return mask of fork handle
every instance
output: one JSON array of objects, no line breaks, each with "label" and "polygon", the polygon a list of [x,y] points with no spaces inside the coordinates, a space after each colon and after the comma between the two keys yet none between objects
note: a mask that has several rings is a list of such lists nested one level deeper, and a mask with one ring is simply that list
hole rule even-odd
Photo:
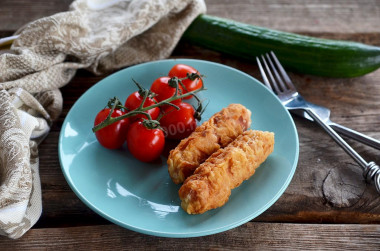
[{"label": "fork handle", "polygon": [[329,124],[335,131],[343,135],[351,138],[357,141],[377,149],[380,150],[380,141],[368,136],[356,131],[336,123],[332,122],[333,123]]},{"label": "fork handle", "polygon": [[343,150],[351,156],[363,169],[363,175],[366,181],[369,182],[373,181],[378,193],[380,193],[380,168],[377,164],[373,162],[367,163],[345,140],[327,124],[312,110],[308,108],[303,109],[309,114],[309,116],[313,118],[315,122],[316,122],[328,133],[339,146],[343,148]]}]

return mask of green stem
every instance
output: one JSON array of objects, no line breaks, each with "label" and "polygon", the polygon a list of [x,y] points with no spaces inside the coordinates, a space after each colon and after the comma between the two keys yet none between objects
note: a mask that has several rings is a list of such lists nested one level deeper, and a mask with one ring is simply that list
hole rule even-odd
[{"label": "green stem", "polygon": [[[172,97],[168,98],[150,106],[144,107],[140,107],[123,115],[114,118],[110,115],[102,122],[92,128],[92,131],[95,132],[111,124],[126,118],[133,116],[137,114],[142,114],[146,115],[151,121],[152,117],[147,113],[145,111],[158,107],[164,104],[168,105],[171,102],[178,99],[181,99],[194,94],[200,91],[205,90],[206,90],[202,84],[202,87],[193,91],[184,94],[178,95],[177,90],[176,93]],[[145,99],[143,100],[142,104],[144,103],[146,98],[144,94]],[[114,106],[116,107],[115,103]]]},{"label": "green stem", "polygon": [[143,92],[143,99],[139,107],[137,108],[140,110],[142,109],[148,96],[149,96],[149,90],[145,89]]}]

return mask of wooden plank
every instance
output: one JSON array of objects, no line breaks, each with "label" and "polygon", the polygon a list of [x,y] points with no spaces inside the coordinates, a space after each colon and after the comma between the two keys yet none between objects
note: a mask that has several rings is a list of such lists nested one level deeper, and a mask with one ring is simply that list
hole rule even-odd
[{"label": "wooden plank", "polygon": [[260,26],[287,31],[299,32],[301,33],[305,32],[354,33],[369,33],[374,32],[378,33],[380,29],[380,0],[362,0],[290,0],[286,1],[276,0],[253,0],[255,1],[240,0],[232,2],[228,0],[206,0],[208,10],[208,14],[232,19],[238,21]]},{"label": "wooden plank", "polygon": [[[322,131],[316,125],[295,117],[299,134],[301,150],[298,168],[291,184],[279,201],[254,221],[281,222],[380,223],[380,200],[372,186],[365,184],[360,175],[360,168]],[[284,1],[276,0],[266,1],[262,0],[248,1],[207,0],[208,14],[229,18],[246,23],[322,37],[358,41],[380,46],[379,15],[380,1],[359,0],[339,1],[320,0],[316,1],[306,0]],[[82,93],[105,76],[94,76],[84,71],[79,71],[76,77],[62,90],[64,98],[64,107],[62,115],[54,125],[50,134],[40,146],[40,169],[43,197],[43,215],[38,223],[38,227],[70,226],[96,224],[107,224],[105,220],[88,209],[75,195],[64,180],[59,164],[57,149],[59,132],[64,118],[73,104]],[[332,118],[338,122],[380,139],[380,113],[379,108],[380,70],[360,78],[346,79],[331,79],[300,75],[290,73],[291,77],[303,95],[309,100],[328,107],[332,109]],[[59,1],[37,0],[32,2],[25,0],[3,2],[0,9],[0,34],[8,35],[26,22],[57,12],[66,10],[71,0]],[[241,70],[259,79],[259,72],[254,63],[186,44],[180,43],[173,54],[172,58],[191,58],[208,60],[228,65]],[[355,184],[358,194],[346,194],[345,200],[325,195],[323,188],[327,178],[339,177],[339,174],[346,174],[347,181],[353,181],[357,174],[358,180]],[[380,164],[379,152],[355,142],[349,141],[367,160],[374,160]],[[341,190],[353,184],[343,183]]]},{"label": "wooden plank", "polygon": [[32,229],[18,240],[11,240],[0,236],[0,246],[5,250],[55,249],[96,250],[113,250],[117,249],[140,250],[150,249],[159,250],[181,250],[228,249],[275,250],[306,250],[344,250],[348,249],[373,250],[378,250],[380,242],[380,225],[349,225],[289,224],[247,223],[233,230],[213,235],[195,238],[182,238],[178,239],[149,236],[134,232],[115,225],[108,225],[62,228],[54,228]]},{"label": "wooden plank", "polygon": [[0,31],[14,31],[18,29],[27,23],[43,17],[52,15],[59,12],[67,11],[70,4],[73,0],[58,0],[54,1],[44,0],[35,0],[31,1],[25,0],[18,0],[16,1],[2,1],[0,4]]},{"label": "wooden plank", "polygon": [[[326,0],[294,0],[290,1],[272,0],[237,0],[233,1],[225,0],[206,0],[207,10],[208,14],[232,19],[238,21],[260,26],[288,31],[306,32],[353,33],[378,33],[380,29],[380,0],[338,0],[334,1]],[[32,1],[24,0],[8,1],[1,3],[0,14],[0,31],[12,31],[16,30],[28,22],[35,20],[39,18],[67,10],[72,0],[36,0]]]},{"label": "wooden plank", "polygon": [[[295,118],[300,140],[300,160],[293,180],[283,196],[269,209],[254,221],[277,222],[281,221],[288,222],[363,223],[380,223],[380,200],[375,191],[373,186],[364,184],[358,167],[318,126],[299,118]],[[80,71],[70,84],[62,88],[64,100],[64,109],[62,114],[49,135],[40,146],[40,171],[43,191],[44,211],[39,223],[39,227],[45,227],[63,224],[82,225],[95,224],[106,221],[87,208],[75,195],[71,190],[64,179],[59,164],[57,147],[60,128],[67,113],[77,98],[96,82],[105,76],[93,76],[84,71]],[[326,106],[332,109],[333,119],[342,124],[346,125],[380,139],[380,117],[378,108],[380,104],[380,86],[376,83],[380,82],[380,70],[361,78],[351,79],[329,79],[290,73],[291,77],[304,96],[310,100]],[[351,198],[349,204],[334,205],[326,199],[323,193],[323,184],[327,176],[332,173],[346,173],[345,168],[352,170],[349,174],[359,181],[359,187],[363,192],[359,197]],[[239,60],[217,53],[188,45],[182,44],[176,50],[173,57],[189,57],[208,60],[226,64],[241,70],[259,79],[259,73],[257,67],[248,62]],[[378,151],[355,142],[349,141],[368,160],[372,159],[379,163]],[[363,99],[363,95],[370,97],[370,99]],[[356,90],[360,90],[357,94],[353,94]],[[337,94],[342,95],[338,100]]]}]

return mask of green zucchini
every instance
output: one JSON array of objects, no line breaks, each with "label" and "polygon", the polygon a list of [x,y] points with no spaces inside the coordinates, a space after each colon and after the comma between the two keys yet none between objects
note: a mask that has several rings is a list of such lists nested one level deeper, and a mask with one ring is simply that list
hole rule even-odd
[{"label": "green zucchini", "polygon": [[182,38],[185,41],[214,50],[233,55],[245,59],[254,61],[256,56],[272,51],[276,54],[279,59],[286,69],[306,74],[333,77],[355,77],[364,75],[377,69],[380,67],[380,47],[366,45],[361,43],[317,38],[263,28],[207,15],[200,15],[193,22],[185,32]]}]

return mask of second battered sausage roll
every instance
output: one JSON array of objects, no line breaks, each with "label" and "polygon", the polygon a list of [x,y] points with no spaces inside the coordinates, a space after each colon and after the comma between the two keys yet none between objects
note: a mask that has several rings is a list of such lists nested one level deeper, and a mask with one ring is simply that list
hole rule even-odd
[{"label": "second battered sausage roll", "polygon": [[174,183],[178,184],[183,182],[187,177],[193,174],[194,170],[213,153],[226,146],[251,126],[251,111],[239,104],[231,104],[214,115],[200,126],[196,128],[194,132],[187,138],[183,139],[176,148],[171,151],[167,161],[169,174]]},{"label": "second battered sausage roll", "polygon": [[212,209],[223,206],[228,200],[232,190],[241,184],[245,180],[249,179],[254,173],[256,168],[263,162],[273,150],[274,146],[274,133],[270,132],[256,131],[250,130],[245,132],[225,148],[219,150],[213,154],[203,163],[197,168],[194,174],[186,179],[179,191],[179,196],[182,202],[181,206],[188,214],[200,214]]}]

